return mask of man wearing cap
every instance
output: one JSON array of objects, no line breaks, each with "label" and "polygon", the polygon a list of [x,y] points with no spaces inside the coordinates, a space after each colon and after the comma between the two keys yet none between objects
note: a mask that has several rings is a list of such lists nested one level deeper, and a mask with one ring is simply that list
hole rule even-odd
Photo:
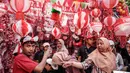
[{"label": "man wearing cap", "polygon": [[47,50],[43,57],[42,61],[38,64],[38,63],[30,59],[30,58],[33,54],[35,49],[36,43],[36,42],[38,39],[38,37],[24,36],[26,37],[21,38],[21,45],[22,53],[20,53],[16,56],[15,56],[14,60],[13,69],[13,73],[30,73],[34,72],[41,73],[44,68],[45,64],[46,64],[46,60],[49,56],[50,54],[51,48]]},{"label": "man wearing cap", "polygon": [[[78,51],[78,59],[81,63],[82,62],[86,59],[87,59],[88,55],[94,50],[97,48],[93,47],[94,43],[94,40],[92,34],[87,34],[87,36],[85,40],[85,45],[82,46]],[[91,73],[92,69],[91,67],[86,70],[84,71],[87,73]]]},{"label": "man wearing cap", "polygon": [[54,73],[53,69],[54,70],[58,70],[58,65],[54,64],[53,63],[51,58],[49,58],[46,60],[46,64],[44,69],[42,73]]},{"label": "man wearing cap", "polygon": [[40,50],[36,52],[35,57],[34,55],[34,60],[39,63],[40,63],[44,54],[44,51],[48,51],[47,50],[50,46],[51,45],[47,42],[43,43],[41,43],[40,46]]}]

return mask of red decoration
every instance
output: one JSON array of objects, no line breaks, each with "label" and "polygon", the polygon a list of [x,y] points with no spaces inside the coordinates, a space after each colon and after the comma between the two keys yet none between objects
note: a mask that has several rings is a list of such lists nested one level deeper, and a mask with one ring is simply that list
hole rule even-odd
[{"label": "red decoration", "polygon": [[100,16],[101,14],[101,10],[97,8],[96,8],[92,10],[90,14],[91,14],[91,16],[96,18]]},{"label": "red decoration", "polygon": [[112,16],[109,16],[104,19],[104,23],[108,28],[108,30],[112,30],[112,26],[116,23],[116,18]]},{"label": "red decoration", "polygon": [[59,39],[61,37],[61,33],[59,29],[60,28],[54,27],[52,31],[52,35],[57,39]]},{"label": "red decoration", "polygon": [[30,0],[11,0],[10,3],[10,5],[13,11],[16,12],[16,19],[24,19],[24,13],[28,11],[30,7]]},{"label": "red decoration", "polygon": [[102,0],[102,2],[103,8],[108,9],[110,9],[114,7],[118,4],[119,0]]},{"label": "red decoration", "polygon": [[28,33],[32,32],[32,28],[30,24],[23,20],[18,21],[16,24],[13,24],[12,28],[14,32],[18,34],[22,37],[26,36]]}]

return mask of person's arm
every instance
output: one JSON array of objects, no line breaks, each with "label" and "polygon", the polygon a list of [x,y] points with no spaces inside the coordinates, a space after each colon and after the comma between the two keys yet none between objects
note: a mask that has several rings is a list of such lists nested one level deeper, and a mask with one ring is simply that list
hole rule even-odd
[{"label": "person's arm", "polygon": [[118,53],[119,58],[119,62],[120,66],[119,65],[118,70],[122,70],[124,66],[124,63],[121,55]]},{"label": "person's arm", "polygon": [[44,68],[44,67],[46,63],[47,58],[49,57],[52,51],[51,52],[52,49],[51,48],[47,50],[44,55],[41,62],[35,67],[34,71],[40,73],[41,73]]},{"label": "person's arm", "polygon": [[86,69],[90,67],[92,63],[92,61],[87,59],[83,62],[79,62],[69,61],[64,63],[63,66],[65,68],[70,67],[68,66],[72,66],[80,69]]}]

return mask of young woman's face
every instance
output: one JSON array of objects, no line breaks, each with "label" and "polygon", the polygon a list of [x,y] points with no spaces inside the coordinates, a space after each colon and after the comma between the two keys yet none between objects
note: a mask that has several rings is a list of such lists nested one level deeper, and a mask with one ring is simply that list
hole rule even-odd
[{"label": "young woman's face", "polygon": [[61,49],[62,47],[61,41],[60,43],[58,40],[57,44],[57,48]]},{"label": "young woman's face", "polygon": [[97,47],[100,52],[103,52],[107,50],[107,47],[106,49],[105,45],[103,41],[99,39],[97,42]]},{"label": "young woman's face", "polygon": [[36,47],[35,43],[31,44],[32,43],[26,43],[25,45],[24,43],[22,50],[23,48],[23,53],[28,56],[32,56]]},{"label": "young woman's face", "polygon": [[49,47],[49,45],[45,45],[47,46],[44,46],[44,51],[48,51],[47,50]]}]

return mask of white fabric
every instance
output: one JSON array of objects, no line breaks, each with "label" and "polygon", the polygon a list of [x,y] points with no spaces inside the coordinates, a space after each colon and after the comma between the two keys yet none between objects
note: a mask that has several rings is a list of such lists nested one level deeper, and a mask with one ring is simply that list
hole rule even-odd
[{"label": "white fabric", "polygon": [[128,40],[127,43],[130,44],[130,40]]},{"label": "white fabric", "polygon": [[49,46],[50,48],[50,44],[47,42],[46,41],[43,45],[45,48],[45,46]]},{"label": "white fabric", "polygon": [[56,70],[58,69],[58,65],[52,63],[52,59],[50,58],[49,58],[45,61],[49,64],[50,64],[53,69]]},{"label": "white fabric", "polygon": [[114,45],[114,42],[111,40],[109,40],[110,45]]},{"label": "white fabric", "polygon": [[38,41],[38,36],[33,37],[29,36],[27,36],[23,39],[23,43],[29,41],[34,41],[34,42]]}]

